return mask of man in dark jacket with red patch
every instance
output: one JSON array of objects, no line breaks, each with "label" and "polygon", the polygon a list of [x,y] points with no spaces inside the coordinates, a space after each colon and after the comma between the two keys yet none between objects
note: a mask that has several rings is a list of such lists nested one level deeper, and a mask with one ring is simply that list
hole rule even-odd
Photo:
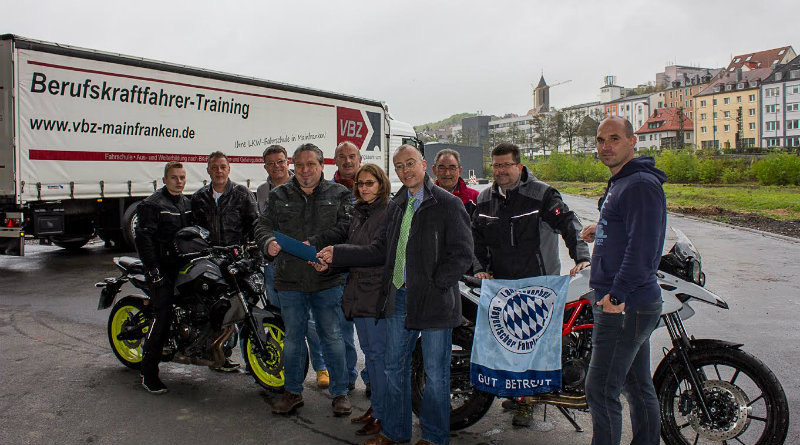
[{"label": "man in dark jacket with red patch", "polygon": [[[589,265],[589,252],[587,243],[579,238],[581,224],[577,216],[566,206],[557,190],[545,183],[537,180],[521,162],[520,150],[515,144],[503,143],[492,150],[492,166],[495,180],[491,187],[482,191],[477,200],[477,209],[473,215],[472,225],[476,257],[479,263],[472,269],[477,278],[517,279],[547,275],[561,275],[561,265],[558,252],[558,234],[562,237],[576,265],[569,271],[573,275]],[[532,407],[523,403],[518,405],[507,401],[502,405],[507,408],[516,408],[512,424],[518,426],[529,426],[532,421]]]}]

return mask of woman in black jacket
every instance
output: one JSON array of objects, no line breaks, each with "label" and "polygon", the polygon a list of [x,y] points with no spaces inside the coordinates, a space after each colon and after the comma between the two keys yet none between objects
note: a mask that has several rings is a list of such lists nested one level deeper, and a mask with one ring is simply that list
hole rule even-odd
[{"label": "woman in black jacket", "polygon": [[[379,304],[384,266],[374,267],[349,267],[349,275],[342,298],[342,309],[346,318],[354,320],[361,348],[364,353],[371,389],[371,408],[361,416],[351,419],[352,423],[365,423],[363,427],[356,431],[356,435],[371,435],[379,433],[381,429],[380,420],[382,415],[386,382],[384,358],[386,347],[385,319],[378,318],[381,311]],[[314,266],[319,271],[324,271],[330,266],[337,269],[335,252],[345,250],[355,245],[369,245],[376,241],[386,226],[386,212],[391,184],[385,172],[376,164],[365,164],[357,171],[354,193],[356,200],[353,217],[348,234],[347,244],[340,244],[319,254],[323,264]]]}]

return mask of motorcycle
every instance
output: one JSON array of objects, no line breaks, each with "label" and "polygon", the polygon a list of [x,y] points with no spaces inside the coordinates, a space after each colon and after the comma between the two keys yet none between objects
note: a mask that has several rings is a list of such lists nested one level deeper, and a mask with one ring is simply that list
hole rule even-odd
[{"label": "motorcycle", "polygon": [[[728,305],[722,298],[704,288],[706,275],[702,270],[701,256],[688,238],[677,229],[673,229],[678,237],[675,244],[661,259],[657,276],[662,291],[663,307],[658,328],[665,327],[672,343],[654,372],[653,379],[661,412],[661,437],[667,445],[738,442],[742,444],[771,445],[783,444],[788,433],[789,415],[787,399],[780,383],[772,371],[757,358],[741,349],[743,344],[714,339],[697,339],[686,332],[683,322],[695,314],[690,304],[697,301],[728,310]],[[592,290],[589,286],[589,269],[585,269],[570,281],[562,331],[562,392],[539,394],[525,398],[527,402],[553,405],[563,414],[577,431],[583,431],[569,410],[588,410],[584,386],[592,351]],[[460,284],[464,323],[453,331],[453,344],[451,360],[451,430],[458,430],[474,425],[490,408],[496,396],[473,389],[470,381],[470,358],[480,291],[480,281],[466,275]],[[420,410],[425,381],[419,341],[412,357],[412,405],[416,414]]]},{"label": "motorcycle", "polygon": [[[161,361],[216,367],[221,366],[230,355],[241,337],[241,348],[247,371],[261,387],[274,392],[283,392],[284,380],[283,352],[285,329],[279,308],[270,304],[266,298],[261,257],[256,246],[211,247],[207,242],[208,232],[198,226],[181,229],[176,236],[176,248],[185,263],[180,269],[174,284],[175,295],[170,326]],[[143,264],[137,257],[114,257],[113,262],[121,272],[121,276],[107,278],[95,285],[102,289],[97,310],[103,310],[112,306],[108,321],[108,339],[113,353],[122,364],[132,369],[139,369],[142,358],[142,345],[152,324],[153,316],[150,306],[150,287],[146,280]],[[124,284],[129,282],[142,293],[127,294],[114,304]],[[304,370],[308,371],[308,353]]]}]

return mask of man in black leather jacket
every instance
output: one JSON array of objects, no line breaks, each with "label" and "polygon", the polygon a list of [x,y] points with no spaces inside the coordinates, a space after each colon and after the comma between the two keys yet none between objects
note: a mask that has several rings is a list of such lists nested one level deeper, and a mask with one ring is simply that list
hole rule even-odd
[{"label": "man in black leather jacket", "polygon": [[140,369],[144,388],[152,394],[161,394],[167,392],[167,388],[158,377],[158,368],[165,339],[170,322],[174,280],[178,268],[177,255],[173,247],[175,234],[182,228],[192,224],[190,200],[182,194],[186,181],[186,172],[182,164],[177,162],[168,162],[165,167],[163,181],[165,186],[141,202],[137,208],[138,222],[135,233],[135,243],[146,272],[146,276],[151,288],[151,299],[154,318],[143,347],[143,357]]},{"label": "man in black leather jacket", "polygon": [[230,166],[227,156],[223,152],[216,151],[209,155],[207,171],[211,179],[211,183],[202,187],[192,195],[191,203],[196,223],[209,230],[211,237],[210,241],[213,246],[226,246],[236,244],[242,244],[253,237],[253,229],[258,217],[257,205],[254,194],[244,186],[229,180]]},{"label": "man in black leather jacket", "polygon": [[[229,180],[230,166],[227,156],[218,150],[209,155],[207,171],[211,179],[211,183],[201,188],[192,195],[191,203],[196,223],[210,231],[210,243],[215,246],[226,246],[236,244],[243,244],[253,238],[253,228],[258,218],[257,202],[253,193],[244,186]],[[211,367],[214,371],[229,372],[236,371],[240,365],[227,359],[221,367]]]}]

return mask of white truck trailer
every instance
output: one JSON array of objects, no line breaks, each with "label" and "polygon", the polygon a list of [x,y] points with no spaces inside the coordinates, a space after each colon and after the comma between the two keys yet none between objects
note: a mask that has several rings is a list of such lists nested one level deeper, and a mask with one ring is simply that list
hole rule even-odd
[{"label": "white truck trailer", "polygon": [[325,176],[330,179],[335,171],[334,146],[347,139],[360,147],[363,161],[379,164],[398,182],[390,163],[392,151],[403,143],[417,143],[412,126],[392,120],[383,102],[169,63],[40,41],[4,34],[0,38],[0,224],[0,254],[24,255],[24,238],[38,238],[69,249],[79,248],[97,234],[109,246],[131,246],[136,204],[160,186],[164,163],[175,159],[187,165],[187,194],[195,191],[210,180],[205,168],[208,154],[219,149],[228,155],[231,162],[231,179],[254,190],[266,179],[261,153],[268,145],[281,144],[291,153],[299,144],[311,142],[325,151]]}]

